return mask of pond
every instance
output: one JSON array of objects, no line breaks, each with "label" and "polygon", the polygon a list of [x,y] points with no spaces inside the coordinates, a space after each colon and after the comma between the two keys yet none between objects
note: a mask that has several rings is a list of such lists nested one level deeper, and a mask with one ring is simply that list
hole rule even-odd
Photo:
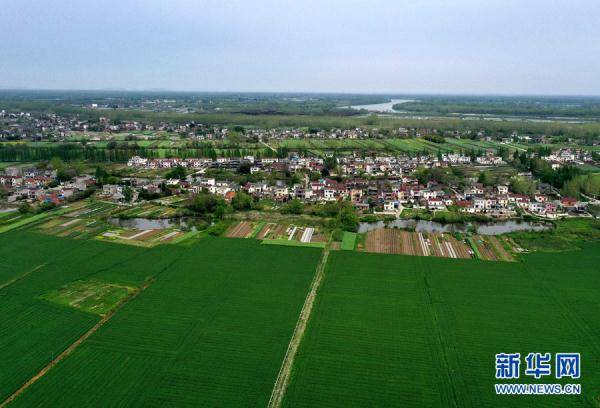
[{"label": "pond", "polygon": [[194,228],[189,224],[193,219],[180,217],[182,218],[160,219],[134,218],[127,219],[113,218],[109,218],[107,221],[113,225],[125,228],[131,228],[140,230],[161,229],[165,229],[173,227],[180,228]]},{"label": "pond", "polygon": [[553,228],[552,224],[548,224],[513,220],[502,221],[490,223],[479,223],[475,222],[448,224],[443,224],[438,222],[421,220],[405,220],[399,219],[387,223],[382,221],[371,223],[360,223],[358,232],[362,233],[387,226],[389,228],[395,228],[415,230],[416,232],[459,233],[467,233],[472,227],[475,228],[477,233],[483,235],[497,235],[511,232],[522,231],[545,231]]}]

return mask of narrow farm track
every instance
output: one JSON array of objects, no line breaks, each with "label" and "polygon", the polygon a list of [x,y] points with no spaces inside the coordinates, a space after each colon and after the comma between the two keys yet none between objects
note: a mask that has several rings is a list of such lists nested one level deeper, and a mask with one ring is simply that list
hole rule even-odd
[{"label": "narrow farm track", "polygon": [[472,406],[467,396],[459,392],[461,388],[457,386],[457,381],[461,381],[459,377],[453,375],[455,365],[453,359],[453,348],[444,334],[441,321],[432,292],[432,287],[425,273],[423,276],[423,298],[426,311],[430,319],[432,331],[435,335],[432,338],[432,352],[435,353],[441,368],[439,375],[442,383],[447,393],[444,397],[444,401],[445,405],[455,408],[461,406]]},{"label": "narrow farm track", "polygon": [[323,277],[329,254],[330,244],[328,243],[325,248],[321,259],[318,265],[308,294],[305,301],[288,347],[281,367],[274,385],[268,405],[269,408],[277,408],[281,406],[285,394],[290,381],[291,372],[298,349],[304,335],[308,321],[312,311],[315,299]]},{"label": "narrow farm track", "polygon": [[[125,298],[111,311],[105,315],[91,328],[43,368],[0,404],[0,408],[5,408],[18,397],[50,371],[53,367],[71,354],[86,340],[109,321],[124,305],[136,297],[151,285],[155,281],[156,277],[154,277],[146,282],[145,284]],[[165,271],[168,267],[162,270]]]},{"label": "narrow farm track", "polygon": [[2,284],[0,284],[0,290],[13,284],[21,280],[26,277],[30,274],[46,266],[46,264],[42,264],[28,271],[23,274],[12,279]]}]

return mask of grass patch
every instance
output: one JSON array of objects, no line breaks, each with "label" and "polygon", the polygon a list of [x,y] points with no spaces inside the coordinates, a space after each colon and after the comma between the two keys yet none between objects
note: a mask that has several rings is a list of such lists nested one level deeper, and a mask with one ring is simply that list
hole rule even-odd
[{"label": "grass patch", "polygon": [[556,228],[547,231],[537,232],[517,232],[508,234],[518,245],[528,250],[549,252],[573,250],[579,249],[587,243],[591,242],[600,241],[600,220],[588,218],[577,218],[573,219],[559,220],[555,222]]},{"label": "grass patch", "polygon": [[266,223],[267,222],[261,221],[259,222],[258,222],[254,229],[248,238],[256,238],[256,237],[260,232],[263,228]]},{"label": "grass patch", "polygon": [[313,242],[305,243],[298,241],[294,240],[280,239],[263,239],[261,244],[270,245],[291,246],[302,247],[325,248],[326,244],[325,242]]},{"label": "grass patch", "polygon": [[104,315],[114,309],[122,300],[136,290],[132,287],[94,280],[81,280],[72,282],[58,290],[47,293],[41,297],[45,300],[66,306],[74,307],[93,314]]},{"label": "grass patch", "polygon": [[357,234],[355,233],[344,231],[343,238],[342,236],[341,249],[344,250],[354,250],[356,244]]},{"label": "grass patch", "polygon": [[404,208],[401,213],[400,216],[401,218],[406,219],[427,220],[431,220],[432,216],[428,211],[424,209]]},{"label": "grass patch", "polygon": [[32,223],[43,219],[48,217],[53,214],[49,212],[44,212],[39,214],[31,215],[27,215],[18,219],[14,222],[0,227],[0,234],[13,230]]},{"label": "grass patch", "polygon": [[477,247],[477,246],[473,240],[473,238],[471,237],[467,237],[467,241],[469,244],[475,255],[477,259],[483,259],[483,258]]}]

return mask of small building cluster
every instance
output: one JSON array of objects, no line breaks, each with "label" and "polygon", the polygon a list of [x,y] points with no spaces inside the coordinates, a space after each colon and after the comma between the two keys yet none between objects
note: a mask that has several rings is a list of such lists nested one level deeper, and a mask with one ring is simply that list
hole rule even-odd
[{"label": "small building cluster", "polygon": [[4,188],[7,192],[7,196],[6,200],[10,204],[20,201],[24,201],[32,203],[46,203],[58,205],[73,197],[78,193],[85,191],[96,183],[93,177],[86,175],[76,177],[69,181],[56,183],[56,170],[41,170],[34,168],[26,169],[22,169],[18,167],[8,167],[0,176],[0,187]]}]

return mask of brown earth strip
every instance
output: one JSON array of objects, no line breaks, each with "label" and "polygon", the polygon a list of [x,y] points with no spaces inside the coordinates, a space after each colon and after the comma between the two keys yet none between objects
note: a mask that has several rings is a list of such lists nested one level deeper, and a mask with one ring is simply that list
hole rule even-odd
[{"label": "brown earth strip", "polygon": [[241,223],[241,222],[231,226],[226,230],[225,235],[227,237],[234,237],[237,233],[240,227]]},{"label": "brown earth strip", "polygon": [[156,229],[154,230],[148,230],[152,232],[149,232],[143,235],[138,238],[135,239],[137,240],[144,241],[148,241],[150,240],[162,232],[162,230]]},{"label": "brown earth strip", "polygon": [[475,244],[483,259],[488,260],[497,260],[497,256],[486,242],[484,237],[480,235],[474,235],[473,240]]},{"label": "brown earth strip", "polygon": [[432,252],[434,256],[443,257],[447,257],[446,250],[446,249],[442,247],[441,240],[440,241],[441,234],[437,233],[431,233],[430,232],[429,237],[431,241],[431,246]]},{"label": "brown earth strip", "polygon": [[141,232],[142,231],[134,229],[132,230],[126,230],[122,232],[121,232],[119,236],[122,238],[128,238],[137,234]]},{"label": "brown earth strip", "polygon": [[161,242],[169,242],[183,235],[183,232],[178,231],[177,234],[172,235],[161,239]]},{"label": "brown earth strip", "polygon": [[287,227],[283,225],[277,225],[275,228],[271,229],[270,235],[269,238],[271,239],[275,239],[282,238],[285,236],[287,239],[286,231]]},{"label": "brown earth strip", "polygon": [[274,226],[276,224],[272,224],[271,223],[264,225],[260,232],[257,235],[257,239],[261,239],[259,240],[265,239],[265,238]]},{"label": "brown earth strip", "polygon": [[316,230],[313,234],[313,235],[310,242],[326,242],[326,240],[327,240],[325,235],[321,233],[317,233]]},{"label": "brown earth strip", "polygon": [[514,259],[511,254],[507,251],[499,240],[494,236],[489,236],[488,239],[489,242],[495,250],[497,254],[499,254],[501,260],[508,261],[514,261]]},{"label": "brown earth strip", "polygon": [[246,238],[253,230],[253,225],[251,222],[243,221],[232,227],[227,231],[226,236],[230,238]]},{"label": "brown earth strip", "polygon": [[448,235],[447,236],[448,240],[452,246],[458,258],[467,259],[471,258],[470,252],[469,251],[469,247],[462,241],[457,240],[454,236]]}]

